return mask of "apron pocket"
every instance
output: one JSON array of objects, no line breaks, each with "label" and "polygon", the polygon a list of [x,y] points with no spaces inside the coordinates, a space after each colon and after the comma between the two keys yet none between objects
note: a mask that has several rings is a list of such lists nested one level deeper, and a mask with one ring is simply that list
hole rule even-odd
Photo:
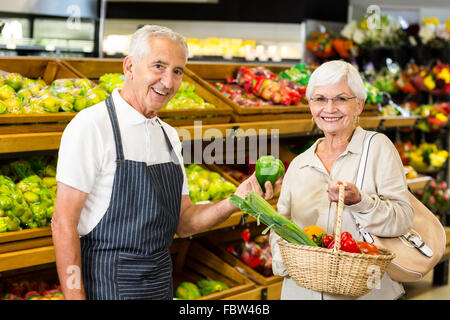
[{"label": "apron pocket", "polygon": [[165,250],[156,253],[149,256],[145,256],[121,252],[119,253],[117,269],[117,281],[120,296],[124,299],[143,300],[163,300],[172,299],[171,293],[172,281],[172,266],[169,251]]}]

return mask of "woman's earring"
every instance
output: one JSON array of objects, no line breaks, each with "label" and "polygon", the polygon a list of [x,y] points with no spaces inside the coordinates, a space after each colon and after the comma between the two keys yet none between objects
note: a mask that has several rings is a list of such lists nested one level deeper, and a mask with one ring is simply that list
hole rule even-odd
[{"label": "woman's earring", "polygon": [[313,116],[311,119],[313,125],[315,122]]},{"label": "woman's earring", "polygon": [[354,118],[354,122],[355,124],[359,124],[360,119],[359,116],[355,116]]}]

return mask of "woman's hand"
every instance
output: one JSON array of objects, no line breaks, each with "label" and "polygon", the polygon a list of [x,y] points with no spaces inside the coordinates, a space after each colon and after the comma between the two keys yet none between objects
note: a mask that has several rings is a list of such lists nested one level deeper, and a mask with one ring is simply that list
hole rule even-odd
[{"label": "woman's hand", "polygon": [[329,200],[332,202],[338,202],[339,198],[339,185],[342,184],[344,185],[344,205],[352,205],[357,203],[361,201],[361,195],[359,191],[355,184],[348,182],[344,182],[335,180],[329,182],[328,187],[328,191],[327,189]]},{"label": "woman's hand", "polygon": [[254,172],[250,177],[239,185],[234,194],[242,198],[245,198],[247,193],[252,190],[263,196],[265,200],[269,200],[279,193],[281,189],[282,178],[278,179],[272,187],[271,181],[266,181],[265,186],[266,191],[264,195],[256,177]]}]

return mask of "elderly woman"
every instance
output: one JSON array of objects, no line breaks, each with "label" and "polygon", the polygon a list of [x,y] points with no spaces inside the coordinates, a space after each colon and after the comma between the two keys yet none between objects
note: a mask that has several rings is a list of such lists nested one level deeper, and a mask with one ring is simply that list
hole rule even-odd
[{"label": "elderly woman", "polygon": [[[311,225],[316,225],[333,235],[336,210],[339,190],[338,184],[345,184],[345,207],[342,230],[350,232],[357,241],[363,241],[353,219],[352,214],[367,231],[377,236],[392,237],[404,234],[411,227],[414,214],[410,203],[404,170],[401,160],[392,142],[384,134],[377,134],[372,138],[366,166],[364,184],[361,191],[354,185],[356,178],[365,138],[368,132],[358,126],[358,120],[365,104],[366,92],[363,82],[357,70],[350,64],[343,61],[331,61],[323,64],[312,73],[306,93],[313,119],[317,125],[324,133],[324,137],[319,139],[307,150],[292,161],[285,175],[278,203],[278,212],[290,219],[302,228]],[[270,238],[273,260],[273,270],[276,275],[285,276],[280,299],[352,299],[350,297],[313,291],[300,287],[290,278],[282,260],[278,243],[279,236],[272,231]],[[380,285],[359,299],[397,299],[404,294],[403,286],[385,274],[381,280]]]}]

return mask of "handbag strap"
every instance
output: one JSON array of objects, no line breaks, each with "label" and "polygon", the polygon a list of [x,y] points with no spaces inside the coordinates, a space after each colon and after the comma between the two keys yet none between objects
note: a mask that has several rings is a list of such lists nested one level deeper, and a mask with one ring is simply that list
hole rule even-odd
[{"label": "handbag strap", "polygon": [[[432,257],[434,253],[432,249],[428,247],[422,239],[412,230],[402,236],[398,237],[404,244],[410,247],[413,247],[420,251],[424,255],[428,257]],[[355,185],[357,186],[360,191],[362,188],[367,160],[369,148],[371,140],[377,133],[375,132],[370,132],[367,136],[364,145],[359,167],[356,181]],[[353,218],[356,226],[366,242],[373,243],[374,239],[367,230],[359,224],[353,212],[350,212]]]},{"label": "handbag strap", "polygon": [[[370,143],[372,139],[378,132],[368,132],[366,135],[365,141],[363,146],[363,150],[360,162],[356,180],[355,184],[360,191],[362,188],[366,167]],[[363,237],[366,242],[373,243],[374,239],[367,230],[365,230],[363,226],[360,225],[352,211],[351,214],[358,230]]]}]

